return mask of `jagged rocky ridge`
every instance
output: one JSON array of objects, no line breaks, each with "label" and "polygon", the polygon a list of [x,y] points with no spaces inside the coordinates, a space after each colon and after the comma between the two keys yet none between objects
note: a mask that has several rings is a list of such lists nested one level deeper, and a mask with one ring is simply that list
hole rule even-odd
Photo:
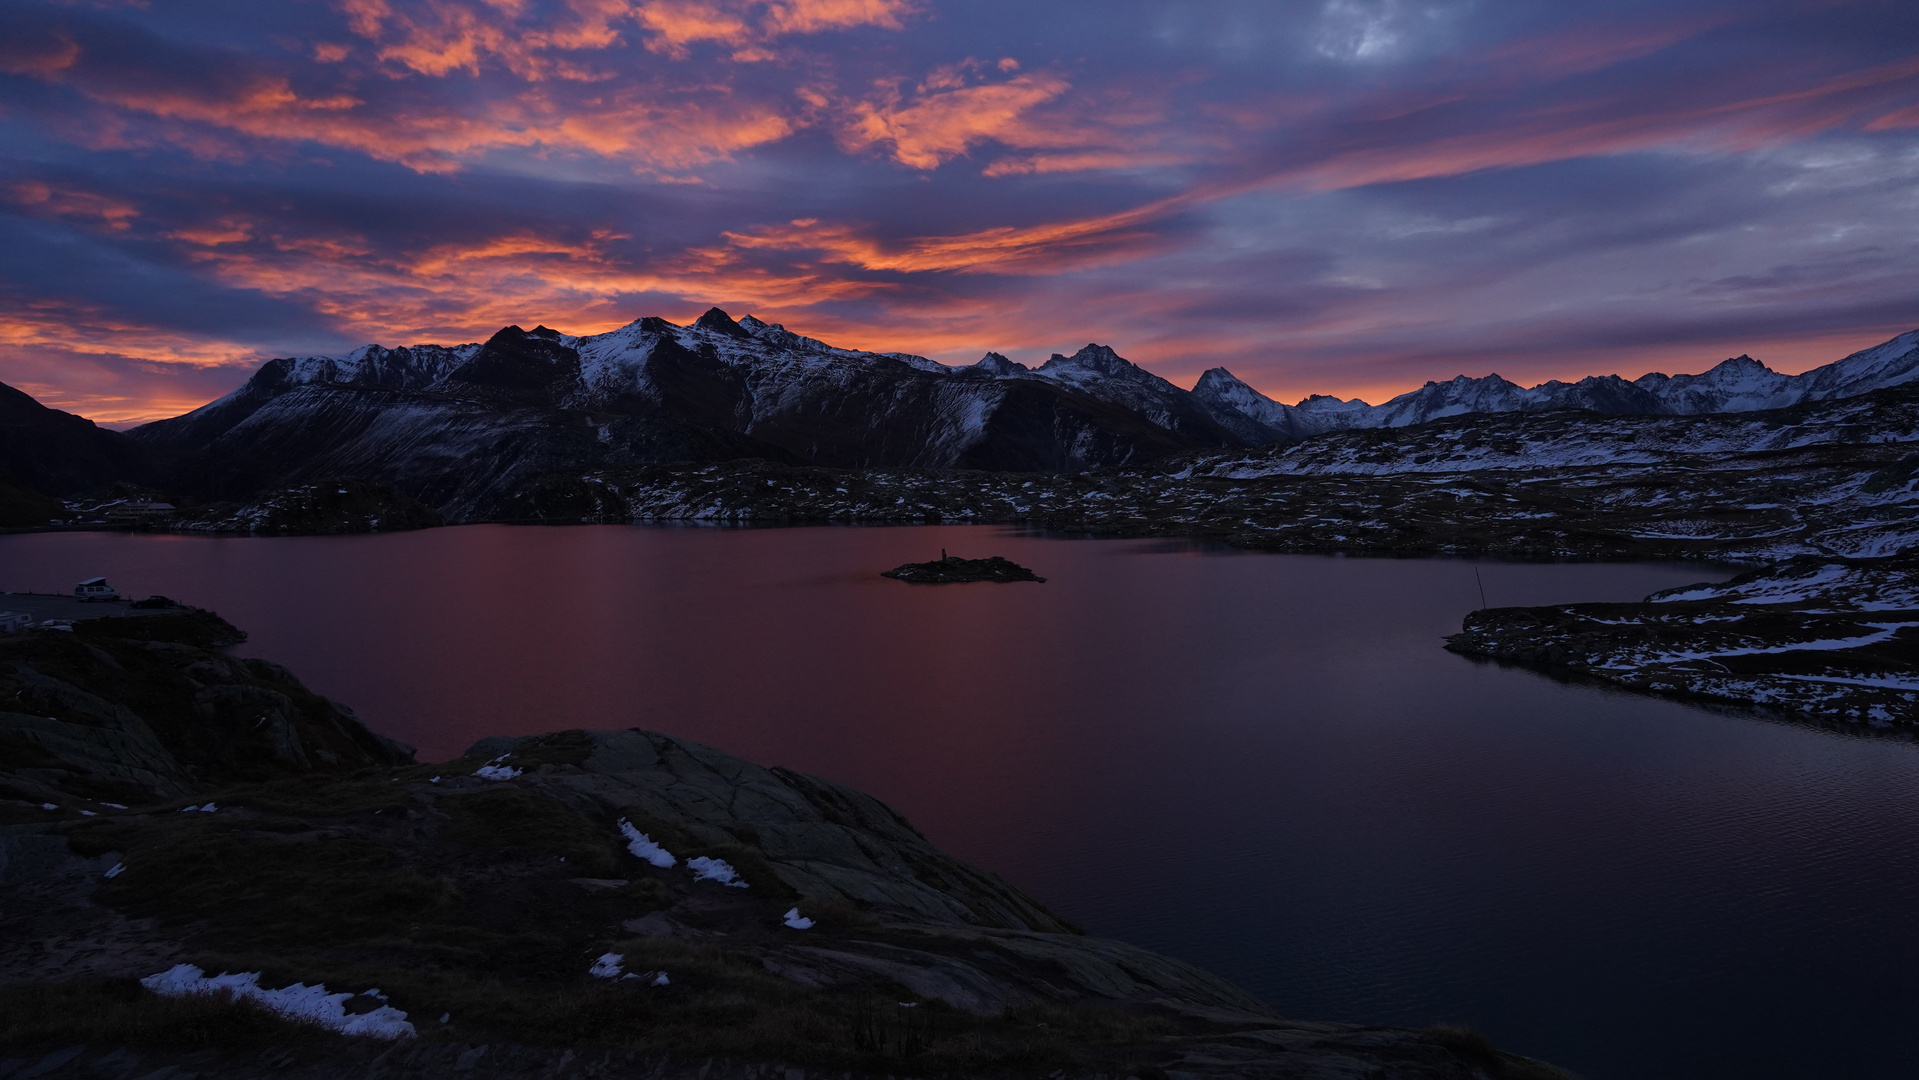
[{"label": "jagged rocky ridge", "polygon": [[[1231,410],[1262,426],[1269,437],[1248,439],[1256,443],[1297,439],[1337,430],[1403,427],[1455,415],[1561,410],[1633,415],[1692,415],[1760,411],[1854,396],[1919,380],[1919,329],[1797,376],[1782,375],[1747,356],[1728,359],[1701,375],[1647,374],[1631,382],[1617,375],[1591,376],[1572,383],[1553,380],[1526,389],[1493,374],[1478,379],[1461,375],[1444,382],[1433,382],[1378,406],[1317,394],[1289,407],[1266,398],[1222,368],[1207,370],[1193,391],[1216,415]],[[1257,429],[1241,429],[1256,437]]]},{"label": "jagged rocky ridge", "polygon": [[[153,733],[137,745],[19,726],[0,752],[0,1075],[116,1076],[179,1068],[202,1076],[337,1075],[371,1056],[353,1043],[215,1002],[168,1004],[134,980],[187,962],[209,971],[261,971],[263,986],[323,983],[361,1009],[397,1009],[414,1033],[373,1065],[380,1076],[559,1075],[571,1064],[600,1076],[774,1077],[812,1068],[852,1075],[1250,1076],[1359,1075],[1426,1080],[1562,1075],[1457,1031],[1415,1032],[1284,1020],[1229,983],[1168,957],[1078,933],[1018,889],[940,852],[889,807],[855,790],[648,731],[585,731],[483,740],[459,761],[419,766],[373,742],[352,762],[326,726],[292,728],[288,745],[307,753],[306,769],[283,752],[166,776],[143,765],[157,754],[208,762],[194,747],[223,741],[216,716],[203,732],[185,724],[209,689],[268,682],[281,700],[308,700],[289,676],[209,650],[201,622],[92,619],[82,632],[33,631],[0,641],[4,677],[32,691],[56,668],[62,688],[46,699],[69,727]],[[104,788],[100,772],[126,770]]]},{"label": "jagged rocky ridge", "polygon": [[545,479],[634,466],[756,459],[791,465],[1058,473],[1097,467],[1139,467],[1183,454],[1264,446],[1338,430],[1403,427],[1455,415],[1578,409],[1608,414],[1687,415],[1747,411],[1856,395],[1919,378],[1919,330],[1801,376],[1781,376],[1742,356],[1699,376],[1648,375],[1631,383],[1613,376],[1522,389],[1496,376],[1436,383],[1377,406],[1317,396],[1287,407],[1264,397],[1223,369],[1210,370],[1189,393],[1096,344],[1030,369],[993,353],[970,367],[947,367],[917,356],[841,350],[750,317],[736,322],[716,308],[688,327],[649,317],[607,334],[582,337],[509,326],[484,344],[387,349],[371,345],[344,356],[272,360],[237,392],[191,413],[134,430],[171,485],[197,498],[240,501],[328,476],[356,476],[423,503],[455,522],[498,519],[510,501]]},{"label": "jagged rocky ridge", "polygon": [[972,368],[951,369],[914,356],[860,353],[835,348],[750,318],[737,323],[716,309],[686,328],[650,317],[608,334],[576,338],[545,329],[506,328],[482,345],[386,350],[373,345],[342,358],[315,357],[268,362],[241,390],[190,414],[138,428],[132,433],[162,461],[171,483],[201,498],[238,500],[324,475],[359,477],[423,502],[457,521],[498,517],[502,501],[535,478],[612,466],[753,458],[851,468],[882,466],[1057,471],[1156,458],[1196,448],[1245,445],[1196,406],[1191,395],[1096,345],[1051,361],[1036,373],[991,357]]}]

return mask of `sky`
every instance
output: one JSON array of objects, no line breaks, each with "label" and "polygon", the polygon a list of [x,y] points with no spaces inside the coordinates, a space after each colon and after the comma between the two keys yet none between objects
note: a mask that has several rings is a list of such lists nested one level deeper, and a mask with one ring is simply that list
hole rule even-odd
[{"label": "sky", "polygon": [[265,358],[485,338],[505,324],[599,333],[651,314],[684,323],[714,305],[841,345],[970,363],[990,348],[1029,364],[1098,341],[1184,386],[1215,365],[1288,403],[1315,392],[1380,401],[1430,380],[1495,372],[1524,384],[1589,374],[1697,371],[1742,352],[1794,373],[1919,327],[1919,5],[1907,0],[1205,0],[65,0],[0,0],[0,378],[55,406],[115,424],[177,414],[227,392]]}]

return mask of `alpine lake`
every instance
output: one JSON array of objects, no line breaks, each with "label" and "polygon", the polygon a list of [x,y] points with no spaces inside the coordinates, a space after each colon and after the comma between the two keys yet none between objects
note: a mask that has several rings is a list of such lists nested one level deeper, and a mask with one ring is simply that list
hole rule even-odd
[{"label": "alpine lake", "polygon": [[[1919,998],[1919,748],[1904,739],[1846,737],[1768,717],[1641,697],[1461,658],[1440,648],[1470,609],[1491,606],[1637,599],[1658,589],[1730,576],[1731,568],[1672,564],[1548,564],[1241,554],[1172,543],[1054,538],[987,526],[753,529],[475,526],[363,537],[251,539],[67,532],[0,536],[0,588],[57,592],[101,573],[129,597],[158,593],[216,611],[252,635],[237,651],[274,660],[431,760],[452,758],[481,736],[579,728],[652,728],[856,786],[892,803],[938,845],[1019,885],[1085,929],[1187,959],[1240,983],[1289,1016],[1359,1023],[1472,1025],[1498,1044],[1601,1080],[1911,1076]],[[940,553],[1009,557],[1047,582],[913,586],[878,573]]]}]

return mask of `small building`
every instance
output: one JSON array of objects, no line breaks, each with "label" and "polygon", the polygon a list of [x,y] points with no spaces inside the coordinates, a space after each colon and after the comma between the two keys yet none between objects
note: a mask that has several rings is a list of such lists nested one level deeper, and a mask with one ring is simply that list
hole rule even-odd
[{"label": "small building", "polygon": [[107,583],[105,577],[95,577],[81,582],[75,587],[74,596],[81,601],[110,601],[119,599],[117,591]]},{"label": "small building", "polygon": [[7,611],[0,611],[0,633],[13,633],[25,630],[35,623],[35,616],[26,613]]}]

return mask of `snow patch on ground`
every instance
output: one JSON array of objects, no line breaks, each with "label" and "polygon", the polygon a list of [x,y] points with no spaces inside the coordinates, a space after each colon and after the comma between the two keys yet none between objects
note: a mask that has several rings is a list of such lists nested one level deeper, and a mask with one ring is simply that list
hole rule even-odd
[{"label": "snow patch on ground", "polygon": [[619,827],[627,842],[627,847],[630,853],[658,868],[664,869],[674,866],[678,859],[625,819],[620,819]]},{"label": "snow patch on ground", "polygon": [[650,986],[665,986],[671,983],[665,971],[652,971],[641,973],[623,972],[623,954],[609,952],[600,956],[589,970],[588,974],[592,977],[604,979],[631,980],[645,980]]},{"label": "snow patch on ground", "polygon": [[[165,996],[230,993],[234,999],[247,999],[291,1020],[322,1026],[344,1034],[389,1039],[412,1037],[417,1033],[404,1012],[385,1005],[365,1013],[346,1014],[343,1003],[358,995],[347,993],[328,993],[324,984],[305,985],[299,982],[277,990],[264,989],[257,985],[262,973],[252,972],[207,976],[202,968],[188,964],[181,964],[140,981],[150,991]],[[368,997],[384,1001],[386,997],[376,989],[365,991]]]},{"label": "snow patch on ground", "polygon": [[508,766],[485,765],[476,770],[473,775],[482,779],[498,781],[511,779],[522,774],[522,769]]},{"label": "snow patch on ground", "polygon": [[695,880],[711,880],[726,886],[745,888],[749,884],[739,879],[735,869],[727,861],[702,856],[689,859],[687,866],[695,872]]},{"label": "snow patch on ground", "polygon": [[791,929],[802,930],[811,929],[816,925],[814,920],[801,915],[797,907],[793,907],[783,915],[783,924]]}]

